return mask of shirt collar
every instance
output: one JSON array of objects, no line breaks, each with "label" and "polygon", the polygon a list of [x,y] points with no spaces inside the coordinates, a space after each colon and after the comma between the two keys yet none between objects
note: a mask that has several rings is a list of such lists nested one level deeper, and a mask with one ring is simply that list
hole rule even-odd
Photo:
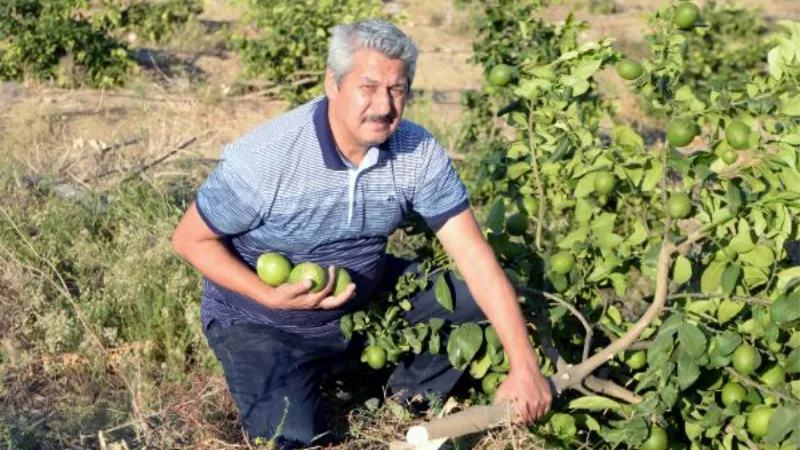
[{"label": "shirt collar", "polygon": [[[313,115],[313,119],[315,130],[322,154],[325,165],[328,169],[335,170],[347,170],[348,168],[344,162],[337,149],[328,118],[328,100],[326,96],[318,103]],[[388,151],[390,138],[375,148],[384,151]],[[374,149],[370,149],[371,154]]]}]

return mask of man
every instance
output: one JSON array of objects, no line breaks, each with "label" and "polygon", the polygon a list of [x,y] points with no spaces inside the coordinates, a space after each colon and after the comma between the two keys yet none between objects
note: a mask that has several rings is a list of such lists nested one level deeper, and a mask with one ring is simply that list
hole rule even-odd
[{"label": "man", "polygon": [[[391,287],[404,271],[413,269],[409,262],[385,255],[388,238],[406,216],[415,212],[427,222],[463,275],[464,280],[448,279],[454,288],[455,310],[452,314],[439,307],[430,288],[416,296],[407,318],[412,324],[439,316],[456,324],[488,318],[495,327],[510,359],[510,372],[495,397],[515,401],[518,422],[530,422],[546,413],[552,400],[548,384],[541,374],[513,289],[487,243],[469,207],[467,192],[443,149],[426,130],[402,118],[415,71],[417,51],[410,39],[390,23],[372,20],[337,27],[330,42],[324,95],[260,126],[226,148],[218,166],[200,188],[195,199],[171,238],[176,252],[205,275],[201,317],[209,344],[220,362],[243,425],[250,436],[279,437],[276,443],[285,448],[309,444],[326,429],[321,412],[319,381],[327,363],[343,354],[348,345],[338,326],[340,316],[362,307],[378,287]],[[431,392],[446,395],[462,374],[451,367],[446,355],[423,354],[401,362],[388,383],[393,394],[406,395]],[[310,282],[270,287],[259,279],[253,269],[260,253],[281,252],[293,262],[313,261],[330,269],[329,283],[319,293],[310,292]],[[354,281],[341,296],[332,296],[335,266],[349,270]]]}]

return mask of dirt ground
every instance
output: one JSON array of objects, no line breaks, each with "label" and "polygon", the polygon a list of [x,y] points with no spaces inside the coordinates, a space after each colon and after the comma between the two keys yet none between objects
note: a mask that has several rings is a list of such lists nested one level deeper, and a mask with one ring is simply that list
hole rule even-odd
[{"label": "dirt ground", "polygon": [[[129,87],[113,91],[56,89],[32,83],[8,83],[0,85],[0,133],[0,152],[23,161],[34,172],[52,171],[87,187],[102,184],[110,172],[120,173],[154,161],[170,153],[164,164],[181,156],[216,158],[224,145],[261,122],[285,110],[285,103],[252,96],[230,96],[231,88],[239,76],[241,67],[234,54],[225,50],[219,39],[201,34],[222,24],[235,22],[240,14],[227,0],[205,1],[205,10],[199,21],[175,42],[169,57],[156,56],[173,62],[166,69],[146,69]],[[456,128],[460,115],[459,94],[462,90],[479,88],[482,82],[481,69],[469,63],[474,19],[468,10],[459,10],[448,0],[392,0],[386,4],[387,9],[404,12],[408,20],[400,26],[419,44],[420,53],[415,89],[432,96],[425,114],[442,127]],[[585,1],[565,0],[561,4],[550,7],[543,15],[559,21],[571,11],[592,25],[582,38],[588,40],[604,36],[615,36],[620,48],[633,49],[643,40],[646,15],[663,1],[657,0],[616,0],[617,12],[606,16],[591,16]],[[792,0],[759,0],[759,4],[770,19],[800,19],[800,2]],[[615,77],[607,77],[607,90],[617,98],[622,112],[635,109],[626,99],[625,88]]]}]

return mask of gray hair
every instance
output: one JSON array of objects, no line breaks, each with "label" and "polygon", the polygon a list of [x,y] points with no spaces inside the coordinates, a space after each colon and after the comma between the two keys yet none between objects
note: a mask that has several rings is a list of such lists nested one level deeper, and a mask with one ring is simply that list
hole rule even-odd
[{"label": "gray hair", "polygon": [[376,50],[388,58],[401,60],[405,63],[409,89],[414,77],[418,53],[417,47],[410,38],[394,25],[382,20],[371,19],[352,23],[339,25],[332,32],[327,60],[327,67],[334,75],[338,86],[351,68],[353,55],[358,51],[364,49]]}]

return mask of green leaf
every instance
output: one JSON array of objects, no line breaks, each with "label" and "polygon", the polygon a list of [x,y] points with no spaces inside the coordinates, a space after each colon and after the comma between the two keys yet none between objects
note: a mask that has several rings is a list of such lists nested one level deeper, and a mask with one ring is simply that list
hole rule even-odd
[{"label": "green leaf", "polygon": [[484,352],[482,358],[471,363],[469,372],[472,377],[476,379],[480,379],[484,377],[492,365],[492,361],[489,352]]},{"label": "green leaf", "polygon": [[742,270],[740,264],[735,263],[728,266],[723,273],[721,283],[723,292],[727,295],[732,294],[738,282]]},{"label": "green leaf", "polygon": [[691,323],[685,323],[678,328],[678,338],[685,352],[694,358],[698,358],[704,354],[705,354],[707,342],[706,338],[702,331],[695,325]]},{"label": "green leaf", "polygon": [[674,341],[673,336],[666,334],[657,337],[649,347],[647,353],[647,359],[648,365],[652,367],[657,366],[669,360],[674,346]]},{"label": "green leaf", "polygon": [[789,355],[786,361],[785,367],[786,373],[791,374],[800,373],[800,348],[795,348]]},{"label": "green leaf", "polygon": [[452,295],[449,287],[447,283],[446,278],[443,273],[436,279],[434,291],[436,300],[443,308],[452,313],[453,311],[453,304]]},{"label": "green leaf", "polygon": [[617,402],[608,398],[600,396],[585,396],[573,400],[569,403],[568,407],[572,409],[601,410],[615,410],[621,408],[621,405]]},{"label": "green leaf", "polygon": [[528,162],[521,161],[510,165],[507,169],[507,175],[511,180],[515,180],[519,178],[523,175],[531,170],[531,166]]},{"label": "green leaf", "polygon": [[677,373],[679,386],[681,390],[684,390],[691,386],[699,377],[700,373],[700,369],[693,356],[686,352],[682,352],[678,360],[678,368]]},{"label": "green leaf", "polygon": [[571,71],[571,76],[585,80],[591,77],[594,73],[598,71],[602,64],[603,60],[601,59],[593,59],[595,60],[586,61],[577,66]]},{"label": "green leaf", "polygon": [[498,197],[496,201],[493,204],[490,210],[485,224],[487,228],[493,231],[499,231],[503,230],[505,219],[505,206],[504,201],[502,197]]},{"label": "green leaf", "polygon": [[642,184],[642,192],[649,192],[655,189],[655,188],[659,183],[662,177],[663,173],[663,166],[661,162],[656,160],[652,160],[648,162],[649,167],[646,172],[645,177]]},{"label": "green leaf", "polygon": [[587,174],[581,178],[576,187],[574,193],[574,197],[579,198],[584,197],[594,192],[594,179],[597,172],[593,172]]},{"label": "green leaf", "polygon": [[744,282],[747,287],[751,289],[766,283],[769,281],[769,277],[766,271],[763,269],[758,268],[749,266],[745,266],[743,270],[744,272]]},{"label": "green leaf", "polygon": [[769,422],[767,435],[764,438],[764,443],[769,444],[775,444],[779,443],[791,432],[800,433],[800,409],[796,407],[782,406],[775,410]]},{"label": "green leaf", "polygon": [[726,299],[722,301],[718,310],[717,315],[718,320],[723,324],[729,321],[735,317],[745,307],[745,303]]},{"label": "green leaf", "polygon": [[743,203],[742,198],[742,194],[739,188],[733,183],[729,183],[727,193],[728,207],[732,216],[736,216],[738,213]]},{"label": "green leaf", "polygon": [[570,415],[562,413],[555,413],[550,418],[548,424],[552,429],[553,434],[563,441],[571,440],[576,436],[577,432],[576,422],[574,418]]},{"label": "green leaf", "polygon": [[463,371],[472,360],[480,348],[483,342],[483,332],[480,326],[474,323],[469,322],[463,324],[451,333],[448,343],[448,355],[453,366],[457,369]]},{"label": "green leaf", "polygon": [[680,255],[676,259],[673,270],[673,282],[677,284],[682,284],[690,280],[692,275],[692,268],[691,263],[685,256]]},{"label": "green leaf", "polygon": [[630,245],[635,246],[640,245],[647,240],[648,234],[647,229],[643,223],[637,220],[633,225],[634,229],[627,241]]},{"label": "green leaf", "polygon": [[634,130],[630,127],[626,126],[618,126],[614,128],[614,141],[619,145],[623,147],[632,147],[638,149],[642,149],[644,146],[643,138]]},{"label": "green leaf", "polygon": [[781,113],[791,116],[800,116],[800,95],[797,95],[784,101],[781,106]]},{"label": "green leaf", "polygon": [[777,280],[776,289],[779,291],[783,290],[789,282],[796,278],[800,278],[800,266],[797,266],[780,271],[777,274]]},{"label": "green leaf", "polygon": [[701,278],[701,292],[705,294],[712,294],[716,293],[721,284],[722,276],[727,265],[727,263],[723,261],[712,261],[706,268]]},{"label": "green leaf", "polygon": [[751,251],[740,255],[739,259],[744,262],[755,267],[765,269],[770,267],[774,263],[775,257],[772,249],[763,245],[758,245]]},{"label": "green leaf", "polygon": [[738,234],[730,241],[729,248],[739,254],[752,251],[755,247],[750,231],[749,223],[742,219],[739,223],[739,229]]},{"label": "green leaf", "polygon": [[791,322],[800,318],[800,290],[796,290],[790,294],[780,296],[771,306],[771,317],[774,323],[781,324]]}]

